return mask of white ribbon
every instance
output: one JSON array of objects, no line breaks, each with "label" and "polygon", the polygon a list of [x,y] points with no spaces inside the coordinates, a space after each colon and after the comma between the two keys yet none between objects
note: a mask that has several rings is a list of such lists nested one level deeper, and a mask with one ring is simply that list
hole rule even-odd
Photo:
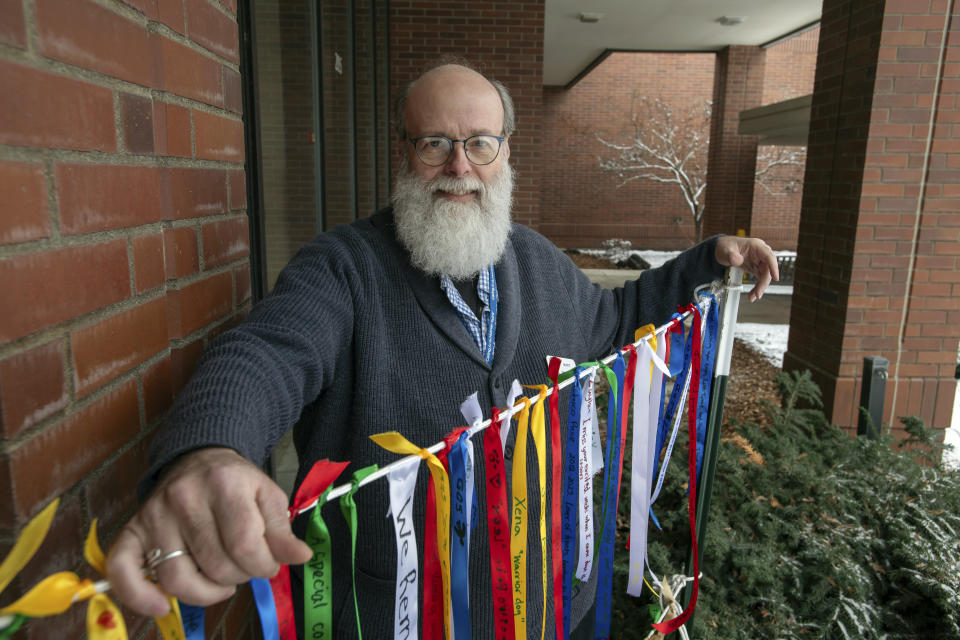
[{"label": "white ribbon", "polygon": [[553,358],[557,357],[560,361],[560,363],[558,375],[561,375],[576,368],[576,364],[574,360],[557,356],[547,355],[546,361],[548,368]]},{"label": "white ribbon", "polygon": [[[652,473],[654,462],[657,432],[661,414],[663,410],[663,389],[665,378],[670,376],[669,367],[658,365],[664,375],[654,374],[651,385],[649,408],[649,427],[647,445],[647,470],[645,476],[647,480],[647,489],[643,514],[644,522],[645,542],[642,548],[645,562],[655,584],[659,585],[659,579],[650,567],[647,552],[646,534],[649,526],[650,485],[652,481]],[[657,349],[657,356],[654,360],[655,364],[658,362],[663,363],[665,359],[669,338],[665,333],[658,342]]]},{"label": "white ribbon", "polygon": [[416,638],[418,631],[418,595],[419,591],[418,560],[418,552],[413,519],[413,493],[415,488],[420,461],[420,457],[412,457],[403,461],[388,473],[389,491],[391,504],[388,516],[393,515],[397,552],[397,574],[395,604],[395,638]]},{"label": "white ribbon", "polygon": [[[466,536],[466,548],[470,549],[470,535],[473,525],[473,518],[472,508],[474,497],[474,471],[475,465],[473,445],[469,439],[466,445],[467,455],[467,462],[465,468],[466,496],[466,519],[468,526]],[[483,420],[482,411],[479,404],[477,392],[473,392],[461,405],[460,410],[468,425],[473,427],[470,431],[471,437]]]},{"label": "white ribbon", "polygon": [[589,579],[592,567],[594,549],[593,476],[594,472],[591,449],[593,445],[592,426],[596,412],[594,397],[594,381],[595,371],[589,373],[584,380],[580,411],[580,423],[578,457],[578,514],[579,550],[575,576],[581,582]]},{"label": "white ribbon", "polygon": [[670,460],[680,424],[684,415],[684,411],[689,391],[693,363],[692,358],[689,366],[680,399],[676,408],[676,413],[673,417],[674,421],[672,431],[665,455],[660,467],[659,476],[651,500],[651,504],[655,503],[659,495],[666,474],[666,470]]},{"label": "white ribbon", "polygon": [[466,421],[467,425],[475,426],[479,423],[483,421],[482,412],[478,399],[478,393],[474,392],[464,400],[460,407],[461,413]]},{"label": "white ribbon", "polygon": [[[521,385],[517,379],[514,379],[511,386],[510,392],[507,399],[507,407],[512,410],[518,398],[523,394]],[[505,451],[506,445],[511,423],[511,418],[506,418],[501,421],[500,432],[501,443]]]},{"label": "white ribbon", "polygon": [[467,532],[465,537],[466,541],[466,548],[470,550],[470,536],[473,526],[473,517],[472,508],[475,488],[474,483],[474,472],[475,468],[474,449],[471,441],[469,437],[465,445],[467,452],[467,461],[465,467],[466,497],[466,512]]},{"label": "white ribbon", "polygon": [[596,373],[596,369],[590,377],[589,382],[592,400],[590,409],[591,433],[591,474],[595,476],[603,471],[604,466],[602,441],[600,435],[598,414],[594,389],[594,384]]},{"label": "white ribbon", "polygon": [[637,363],[633,394],[633,403],[631,493],[629,567],[627,593],[633,596],[642,596],[644,568],[644,559],[647,543],[647,530],[651,475],[652,450],[655,445],[656,422],[650,423],[650,408],[652,392],[652,378],[662,378],[662,373],[658,370],[656,375],[652,375],[651,359],[656,356],[648,341],[644,341],[637,351]]}]

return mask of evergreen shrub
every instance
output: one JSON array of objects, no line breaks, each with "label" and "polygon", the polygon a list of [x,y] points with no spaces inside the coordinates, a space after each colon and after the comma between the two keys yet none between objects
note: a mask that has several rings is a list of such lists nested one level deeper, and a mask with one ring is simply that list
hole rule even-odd
[{"label": "evergreen shrub", "polygon": [[[702,550],[700,593],[690,637],[720,640],[791,639],[960,639],[960,472],[938,464],[942,447],[919,418],[901,418],[911,437],[898,443],[887,436],[860,439],[828,423],[820,408],[820,392],[807,372],[777,375],[781,406],[768,405],[765,424],[733,421],[721,442],[706,539],[698,541]],[[653,509],[664,531],[650,527],[649,564],[658,575],[683,573],[689,552],[685,428],[681,430],[662,494]],[[645,638],[650,633],[651,616],[657,613],[656,599],[648,589],[640,599],[626,595],[628,556],[625,546],[629,523],[629,461],[625,462],[621,494],[614,594],[614,638]]]}]

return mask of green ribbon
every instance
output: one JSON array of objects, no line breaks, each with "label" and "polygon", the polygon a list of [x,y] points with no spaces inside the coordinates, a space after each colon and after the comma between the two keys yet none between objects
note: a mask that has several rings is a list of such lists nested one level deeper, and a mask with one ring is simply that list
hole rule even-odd
[{"label": "green ribbon", "polygon": [[341,498],[340,503],[341,510],[349,528],[351,539],[351,577],[358,636],[362,640],[362,636],[356,592],[355,569],[357,518],[356,504],[354,499],[354,495],[359,487],[359,483],[368,476],[377,471],[378,466],[374,464],[358,470],[351,477],[351,487],[345,495]]},{"label": "green ribbon", "polygon": [[322,508],[333,485],[324,490],[318,499],[316,507],[312,510],[307,526],[305,541],[314,552],[313,558],[304,565],[304,615],[305,635],[316,640],[333,639],[332,622],[332,574],[330,534],[321,514]]},{"label": "green ribbon", "polygon": [[0,630],[0,640],[5,640],[12,637],[12,636],[28,618],[26,616],[15,614],[10,625]]}]

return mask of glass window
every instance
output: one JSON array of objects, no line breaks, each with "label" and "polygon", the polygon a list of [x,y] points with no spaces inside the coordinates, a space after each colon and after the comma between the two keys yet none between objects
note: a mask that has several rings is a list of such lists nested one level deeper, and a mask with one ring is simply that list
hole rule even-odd
[{"label": "glass window", "polygon": [[[367,216],[389,201],[389,77],[387,0],[346,1],[298,0],[242,0],[239,7],[243,49],[244,115],[247,144],[247,177],[254,289],[258,298],[272,290],[280,271],[296,251],[319,232]],[[274,475],[284,488],[292,490],[297,465],[289,434],[273,454]]]}]

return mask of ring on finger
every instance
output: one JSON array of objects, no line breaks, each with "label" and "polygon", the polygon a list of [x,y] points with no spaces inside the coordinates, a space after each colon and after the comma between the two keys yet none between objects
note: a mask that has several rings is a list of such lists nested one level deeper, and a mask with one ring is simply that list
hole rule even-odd
[{"label": "ring on finger", "polygon": [[145,563],[144,572],[146,576],[155,579],[156,577],[156,570],[158,566],[167,561],[179,557],[189,555],[187,551],[181,549],[177,549],[164,553],[161,548],[157,547],[148,552],[145,559]]}]

